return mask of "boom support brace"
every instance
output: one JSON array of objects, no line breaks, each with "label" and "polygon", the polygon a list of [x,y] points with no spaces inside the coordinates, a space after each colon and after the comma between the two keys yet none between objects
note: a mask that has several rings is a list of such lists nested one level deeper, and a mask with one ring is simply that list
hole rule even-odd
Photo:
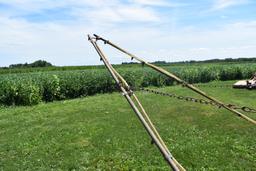
[{"label": "boom support brace", "polygon": [[135,113],[144,127],[151,138],[153,143],[155,144],[171,168],[172,170],[177,171],[185,171],[185,170],[178,161],[174,158],[170,152],[151,121],[148,116],[145,110],[141,104],[137,97],[134,93],[130,88],[126,81],[123,78],[112,66],[108,61],[106,57],[98,45],[97,42],[98,39],[96,37],[92,37],[88,34],[88,39],[92,44],[103,62],[106,67],[115,81],[123,95],[132,108]]}]

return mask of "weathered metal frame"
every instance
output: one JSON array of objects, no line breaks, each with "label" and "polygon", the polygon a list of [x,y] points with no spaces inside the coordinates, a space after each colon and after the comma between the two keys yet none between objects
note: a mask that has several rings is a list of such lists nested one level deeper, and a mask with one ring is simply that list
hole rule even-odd
[{"label": "weathered metal frame", "polygon": [[109,41],[95,34],[94,35],[95,39],[98,40],[102,40],[104,43],[109,45],[113,47],[127,55],[131,58],[136,60],[163,74],[170,78],[175,80],[179,83],[191,90],[204,97],[214,102],[220,106],[231,112],[244,119],[250,122],[255,125],[256,125],[256,121],[242,113],[236,110],[231,108],[222,102],[206,94],[206,93],[201,90],[190,84],[173,74],[167,71],[162,68],[152,64],[134,55],[120,47]]},{"label": "weathered metal frame", "polygon": [[[108,61],[102,50],[100,48],[97,43],[97,37],[92,37],[88,34],[88,39],[92,44],[103,62],[106,67],[115,81],[123,95],[132,108],[135,113],[144,127],[151,138],[153,143],[155,144],[171,168],[172,170],[177,171],[185,171],[185,170],[182,166],[172,155],[168,149],[166,145],[157,131],[155,127],[151,121],[142,105],[137,97],[134,93],[130,88],[126,81],[123,78],[112,66]],[[135,102],[134,102],[132,98],[134,98]]]}]

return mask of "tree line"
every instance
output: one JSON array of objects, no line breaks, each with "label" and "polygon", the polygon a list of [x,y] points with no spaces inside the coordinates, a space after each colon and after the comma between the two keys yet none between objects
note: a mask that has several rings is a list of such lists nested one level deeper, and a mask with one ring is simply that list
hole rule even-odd
[{"label": "tree line", "polygon": [[[151,63],[156,64],[161,64],[159,65],[166,64],[184,64],[189,63],[187,64],[192,63],[213,63],[230,62],[256,62],[256,58],[235,58],[237,59],[231,58],[227,58],[223,59],[213,59],[197,61],[195,60],[184,61],[174,62],[158,61],[151,62]],[[139,64],[136,62],[123,62],[122,65],[131,64]]]},{"label": "tree line", "polygon": [[51,63],[44,60],[38,60],[36,61],[31,63],[27,63],[21,64],[23,63],[16,64],[12,64],[8,66],[10,67],[0,67],[0,68],[5,69],[11,68],[9,69],[18,68],[28,68],[43,67],[48,67],[53,66]]}]

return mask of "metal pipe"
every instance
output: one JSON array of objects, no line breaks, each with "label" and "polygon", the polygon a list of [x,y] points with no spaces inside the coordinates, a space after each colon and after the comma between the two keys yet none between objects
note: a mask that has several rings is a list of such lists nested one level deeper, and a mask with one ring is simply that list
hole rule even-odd
[{"label": "metal pipe", "polygon": [[256,121],[236,110],[229,107],[220,101],[206,94],[206,93],[199,89],[189,84],[175,75],[167,71],[162,68],[149,63],[138,57],[132,54],[118,46],[108,40],[105,39],[95,34],[94,35],[96,40],[101,40],[106,44],[108,44],[126,54],[132,58],[133,60],[133,58],[142,63],[167,76],[168,77],[173,79],[195,92],[208,99],[215,102],[224,108],[231,112],[248,121],[256,125]]},{"label": "metal pipe", "polygon": [[179,169],[176,165],[171,154],[166,151],[164,147],[158,139],[148,124],[145,120],[143,116],[138,109],[130,97],[128,92],[125,89],[120,83],[121,83],[116,75],[108,61],[97,44],[90,35],[88,35],[88,39],[93,45],[95,49],[103,61],[103,62],[110,73],[112,77],[113,77],[120,89],[123,93],[124,96],[132,108],[135,113],[150,136],[166,160],[171,168],[175,171],[179,171]]}]

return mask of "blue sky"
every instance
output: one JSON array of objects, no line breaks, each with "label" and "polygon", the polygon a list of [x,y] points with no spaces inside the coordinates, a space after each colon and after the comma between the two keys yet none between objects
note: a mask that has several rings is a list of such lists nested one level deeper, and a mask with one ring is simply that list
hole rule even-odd
[{"label": "blue sky", "polygon": [[[43,59],[51,62],[56,65],[86,65],[101,64],[95,51],[86,39],[88,33],[96,33],[107,38],[149,61],[164,60],[169,61],[200,60],[216,58],[239,57],[256,57],[256,1],[252,0],[199,0],[195,1],[183,0],[79,0],[10,0],[8,1],[0,0],[0,57],[1,61],[0,66],[7,66],[14,63],[19,63],[32,62],[39,59]],[[118,63],[130,61],[121,54],[106,46],[103,46],[112,63]]]}]

